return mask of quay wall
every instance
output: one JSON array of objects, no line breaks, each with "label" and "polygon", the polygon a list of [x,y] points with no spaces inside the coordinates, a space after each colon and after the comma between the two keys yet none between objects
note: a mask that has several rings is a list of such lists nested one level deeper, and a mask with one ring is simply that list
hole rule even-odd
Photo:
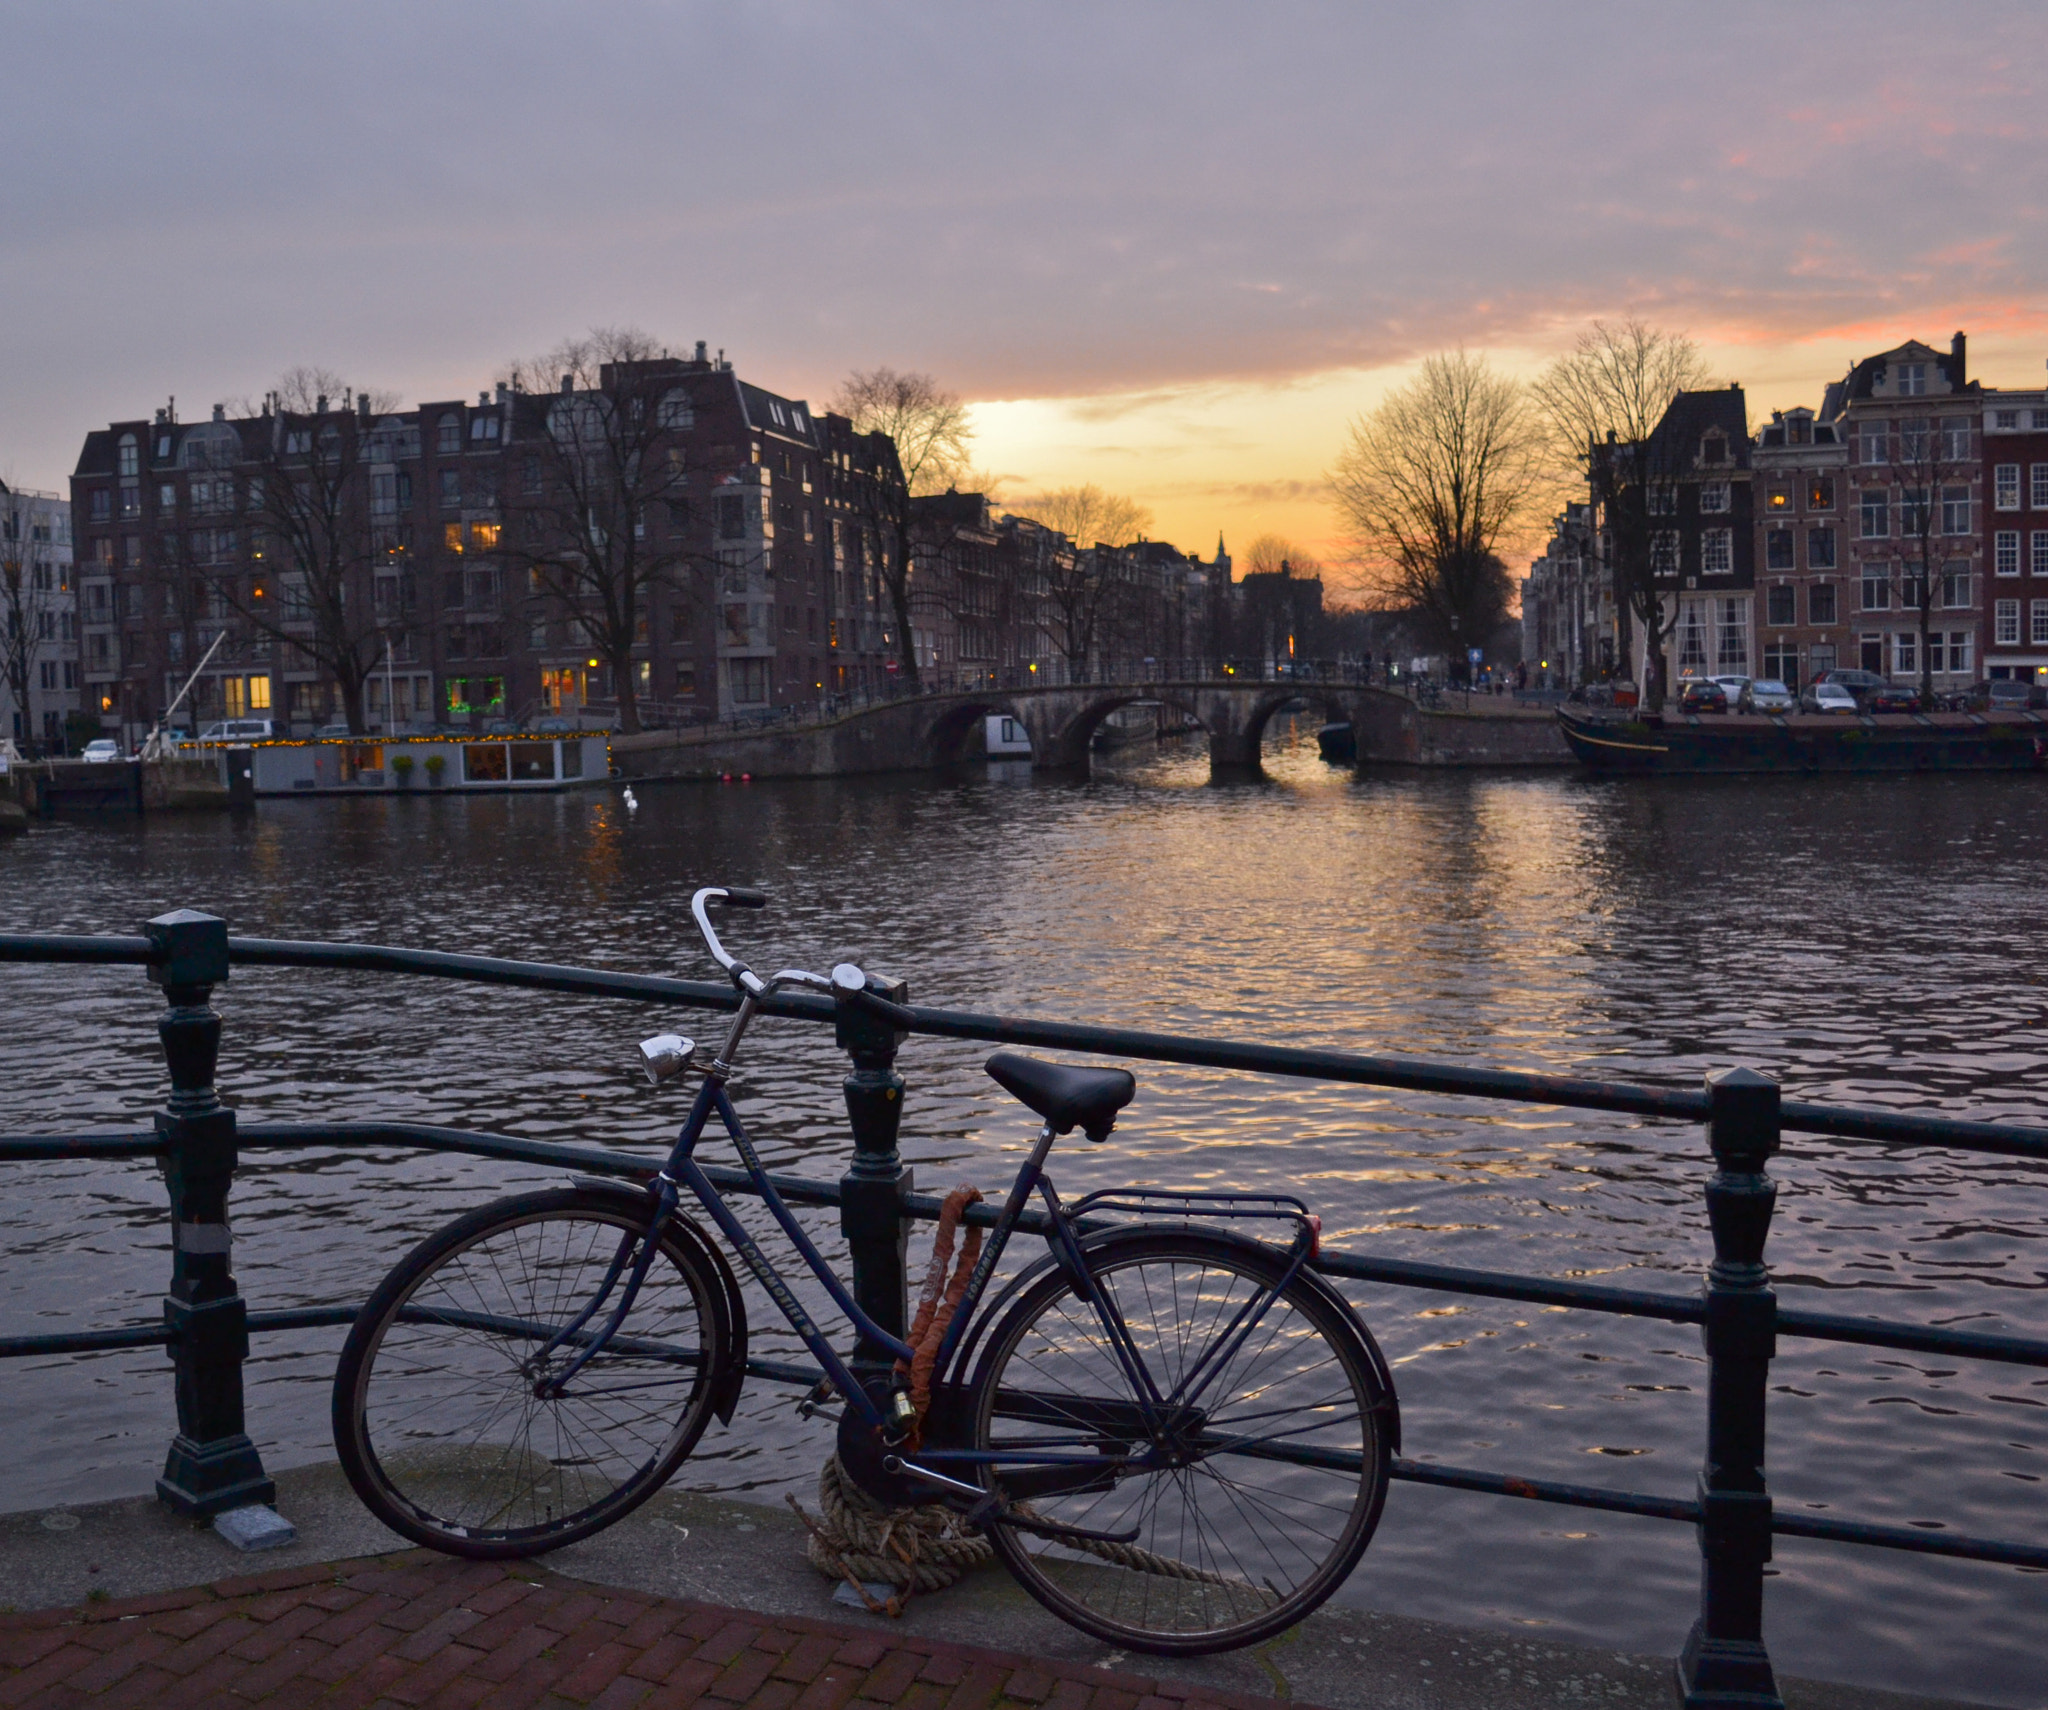
[{"label": "quay wall", "polygon": [[1430,767],[1568,767],[1577,764],[1551,710],[1485,704],[1476,697],[1470,712],[1455,704],[1457,697],[1451,694],[1442,710],[1425,710],[1410,702],[1380,696],[1361,706],[1353,724],[1360,766],[1395,765]]}]

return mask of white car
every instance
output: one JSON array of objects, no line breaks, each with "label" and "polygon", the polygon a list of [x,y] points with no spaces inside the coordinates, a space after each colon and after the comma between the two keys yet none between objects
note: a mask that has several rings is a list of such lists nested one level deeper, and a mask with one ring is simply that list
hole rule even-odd
[{"label": "white car", "polygon": [[1860,710],[1855,696],[1845,687],[1830,680],[1809,685],[1801,694],[1800,703],[1802,711],[1818,714],[1856,716]]},{"label": "white car", "polygon": [[1735,711],[1743,691],[1753,680],[1746,675],[1732,674],[1716,676],[1710,679],[1721,687],[1726,694],[1728,710]]},{"label": "white car", "polygon": [[121,757],[118,743],[111,739],[97,739],[87,744],[81,754],[81,759],[88,763],[110,763],[119,761]]},{"label": "white car", "polygon": [[200,731],[198,741],[203,742],[227,742],[272,739],[276,734],[274,722],[267,719],[237,719],[215,723]]}]

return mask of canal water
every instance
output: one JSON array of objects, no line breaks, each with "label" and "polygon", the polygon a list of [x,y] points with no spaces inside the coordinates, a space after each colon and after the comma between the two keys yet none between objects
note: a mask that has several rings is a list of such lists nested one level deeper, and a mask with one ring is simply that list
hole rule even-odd
[{"label": "canal water", "polygon": [[[1011,764],[950,778],[641,788],[636,812],[608,789],[548,797],[263,802],[254,815],[49,826],[0,848],[0,929],[126,931],[171,906],[212,909],[245,934],[373,941],[706,977],[686,898],[707,881],[765,885],[773,909],[734,921],[736,948],[759,964],[823,967],[849,955],[944,1006],[1695,1085],[1709,1067],[1746,1062],[1784,1077],[1788,1096],[2048,1123],[2042,946],[2048,939],[2048,820],[2038,779],[1986,777],[1614,783],[1563,775],[1355,776],[1320,763],[1307,730],[1279,729],[1262,780],[1212,785],[1200,745],[1122,751],[1085,782],[1042,780]],[[1136,1064],[1141,1093],[1110,1142],[1055,1153],[1061,1185],[1152,1184],[1296,1191],[1321,1211],[1328,1243],[1382,1254],[1690,1290],[1706,1261],[1703,1135],[1692,1126]],[[251,1120],[379,1115],[657,1151],[683,1107],[634,1073],[635,1040],[690,1013],[372,976],[247,970],[223,990],[222,1088]],[[1373,1287],[1351,1291],[1395,1366],[1409,1455],[1578,1482],[1689,1496],[1702,1452],[1705,1365],[1690,1329]],[[2048,1536],[2048,1373],[1785,1339],[1772,1377],[1771,1481],[1785,1507],[1977,1535]],[[1792,1138],[1770,1254],[1789,1302],[1990,1330],[2048,1334],[2048,1171],[2022,1162]],[[1669,1653],[1691,1620],[1698,1556],[1684,1526],[1400,1485],[1346,1599],[1380,1608]],[[2032,1705],[2047,1691],[2048,1574],[1781,1539],[1769,1596],[1772,1647],[1784,1671]],[[356,1300],[420,1234],[537,1171],[383,1149],[248,1156],[234,1195],[237,1271],[255,1308]],[[160,1181],[146,1165],[15,1165],[0,1200],[0,1325],[45,1332],[153,1319],[169,1264]],[[0,968],[0,1132],[139,1125],[163,1093],[154,993],[137,970]],[[174,1422],[164,1356],[148,1351],[0,1367],[0,1509],[34,1508],[148,1490]],[[1007,1181],[1032,1122],[979,1072],[982,1047],[913,1039],[903,1147],[924,1187]],[[837,1058],[822,1030],[769,1022],[754,1035],[739,1102],[775,1166],[836,1176],[847,1154]],[[732,1429],[712,1429],[681,1481],[767,1501],[808,1490],[829,1442],[775,1386],[754,1384]],[[326,1385],[340,1331],[259,1338],[250,1368],[250,1425],[273,1466],[329,1458]]]}]

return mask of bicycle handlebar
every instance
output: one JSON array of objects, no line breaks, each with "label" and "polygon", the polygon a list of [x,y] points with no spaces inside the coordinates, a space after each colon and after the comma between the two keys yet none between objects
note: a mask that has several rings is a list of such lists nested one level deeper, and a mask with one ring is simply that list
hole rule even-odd
[{"label": "bicycle handlebar", "polygon": [[915,1025],[915,1013],[867,990],[867,976],[857,965],[843,962],[828,977],[798,969],[785,969],[764,980],[724,948],[706,912],[713,903],[752,909],[765,909],[769,899],[764,890],[748,887],[704,887],[693,893],[691,912],[713,958],[742,992],[759,1000],[784,985],[800,985],[831,993],[838,1002],[864,1009],[907,1031]]}]

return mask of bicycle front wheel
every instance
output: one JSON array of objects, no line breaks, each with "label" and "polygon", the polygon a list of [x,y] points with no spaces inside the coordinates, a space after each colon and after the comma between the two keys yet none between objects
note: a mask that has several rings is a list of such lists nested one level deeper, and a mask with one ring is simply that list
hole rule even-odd
[{"label": "bicycle front wheel", "polygon": [[[1024,1519],[1052,1523],[1045,1534],[998,1523],[988,1528],[996,1551],[1022,1585],[1057,1616],[1115,1645],[1162,1654],[1205,1654],[1258,1642],[1290,1627],[1325,1600],[1356,1564],[1378,1522],[1388,1476],[1391,1401],[1363,1328],[1344,1305],[1301,1276],[1275,1294],[1285,1262],[1267,1248],[1191,1230],[1168,1229],[1117,1240],[1090,1255],[1091,1276],[1128,1333],[1120,1347],[1097,1307],[1055,1270],[1021,1296],[996,1327],[974,1377],[975,1449],[995,1455],[982,1477]],[[1161,1403],[1141,1400],[1131,1363],[1140,1363]]]},{"label": "bicycle front wheel", "polygon": [[385,1279],[359,1313],[338,1364],[333,1399],[335,1443],[342,1466],[364,1504],[391,1530],[429,1547],[480,1560],[526,1556],[583,1538],[616,1520],[658,1490],[693,1447],[708,1421],[716,1372],[725,1355],[713,1304],[718,1283],[699,1257],[672,1237],[663,1239],[633,1306],[611,1339],[557,1395],[549,1384],[595,1338],[623,1294],[623,1277],[584,1326],[572,1330],[623,1253],[629,1267],[645,1238],[647,1212],[629,1197],[569,1188],[517,1196],[482,1207],[424,1241]]}]

